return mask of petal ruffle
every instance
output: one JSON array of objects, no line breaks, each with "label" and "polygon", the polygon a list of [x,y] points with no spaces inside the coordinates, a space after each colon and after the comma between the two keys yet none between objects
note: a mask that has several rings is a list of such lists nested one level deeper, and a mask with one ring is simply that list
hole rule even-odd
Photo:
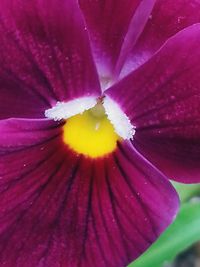
[{"label": "petal ruffle", "polygon": [[149,19],[137,43],[133,48],[123,70],[123,74],[128,73],[142,64],[150,58],[164,43],[167,39],[171,37],[177,33],[181,30],[196,23],[200,22],[200,2],[195,0],[175,0],[177,1],[169,0],[157,0],[151,15],[150,14]]},{"label": "petal ruffle", "polygon": [[200,24],[196,24],[182,31],[168,41],[158,53],[145,64],[128,76],[120,83],[111,89],[107,91],[107,94],[121,104],[122,108],[129,117],[136,128],[136,134],[133,140],[134,145],[156,166],[172,179],[184,182],[200,182],[200,176],[200,78],[199,74],[200,70],[200,51],[199,47],[200,37]]},{"label": "petal ruffle", "polygon": [[119,72],[128,54],[138,38],[143,29],[155,2],[155,0],[145,0],[141,1],[137,0],[119,0],[99,1],[79,0],[79,2],[86,20],[90,34],[97,65],[99,68],[100,75],[104,77],[104,79],[109,79],[113,74],[115,67],[117,68],[115,71]]},{"label": "petal ruffle", "polygon": [[[70,267],[108,267],[125,266],[144,251],[173,220],[178,209],[178,198],[173,188],[165,177],[149,164],[132,148],[128,144],[120,145],[117,151],[113,155],[97,160],[92,160],[75,154],[62,145],[61,130],[60,126],[47,121],[39,121],[9,120],[1,126],[3,139],[0,139],[0,197],[0,264],[6,267],[47,267],[59,267],[63,266]],[[15,139],[5,143],[5,137],[9,133],[14,135]]]},{"label": "petal ruffle", "polygon": [[92,56],[88,36],[79,6],[76,1],[70,0],[65,1],[47,0],[18,1],[8,0],[2,0],[0,4],[0,31],[1,35],[0,50],[0,80],[1,84],[0,97],[1,101],[0,110],[0,118],[17,117],[44,117],[44,110],[50,108],[58,101],[66,101],[78,97],[93,95],[95,96],[100,94],[100,90],[98,78]]}]

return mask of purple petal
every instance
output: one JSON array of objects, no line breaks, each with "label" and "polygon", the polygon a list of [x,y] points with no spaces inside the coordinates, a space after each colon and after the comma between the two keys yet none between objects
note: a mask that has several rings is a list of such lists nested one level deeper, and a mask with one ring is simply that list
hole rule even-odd
[{"label": "purple petal", "polygon": [[[92,266],[105,267],[109,266],[113,267],[120,266],[126,266],[144,252],[156,239],[160,234],[174,219],[177,211],[179,201],[176,193],[170,183],[166,180],[164,176],[155,169],[139,154],[127,144],[119,145],[117,152],[107,159],[102,162],[101,169],[97,166],[96,171],[98,179],[94,187],[92,211],[96,222],[96,231],[94,226],[93,231],[96,236],[96,241],[100,236],[101,238],[97,244],[92,243],[88,245],[88,251],[95,255],[93,264]],[[92,224],[88,231],[92,233]],[[104,262],[99,264],[102,257]],[[101,248],[98,256],[97,252]],[[86,264],[83,266],[90,266]]]},{"label": "purple petal", "polygon": [[141,1],[137,0],[134,1],[130,0],[123,0],[125,1],[118,0],[100,1],[78,0],[83,11],[90,33],[97,65],[99,67],[100,75],[104,77],[113,75],[115,65],[117,69],[115,71],[119,72],[127,55],[143,29],[154,4],[155,0],[145,0]]},{"label": "purple petal", "polygon": [[55,0],[29,1],[17,0],[19,1],[6,0],[2,0],[0,6],[0,31],[1,35],[0,50],[0,80],[1,84],[0,97],[2,105],[0,107],[0,118],[17,117],[44,117],[44,110],[54,105],[58,101],[66,101],[78,97],[91,95],[98,96],[100,93],[100,89],[97,75],[90,48],[87,32],[83,20],[81,12],[76,1],[71,0],[59,2]]},{"label": "purple petal", "polygon": [[[62,144],[61,127],[48,121],[10,120],[4,123],[0,122],[3,139],[0,139],[0,188],[0,265],[7,267],[19,266],[24,267],[58,267],[62,266],[103,267],[125,266],[143,252],[174,219],[178,206],[178,198],[173,188],[165,177],[149,164],[132,148],[128,144],[120,145],[117,151],[112,155],[102,159],[92,160],[73,153]],[[5,142],[7,133],[13,134],[13,141]]]},{"label": "purple petal", "polygon": [[45,142],[51,138],[53,138],[61,134],[62,130],[60,129],[63,123],[55,122],[51,120],[45,119],[41,120],[35,119],[9,119],[5,120],[0,120],[0,130],[1,134],[0,145],[0,156],[3,152],[7,153],[15,150],[19,150],[24,149],[30,146],[38,144],[41,142]]},{"label": "purple petal", "polygon": [[125,68],[123,71],[125,73],[129,72],[142,64],[150,58],[164,43],[168,38],[174,35],[181,30],[187,27],[196,23],[200,22],[200,2],[195,0],[164,0],[157,0],[156,3],[142,34],[141,34],[136,46],[132,47],[132,52],[126,63]]},{"label": "purple petal", "polygon": [[136,127],[136,135],[134,136],[133,143],[146,157],[169,177],[176,180],[189,183],[200,181],[200,83],[200,63],[200,51],[199,47],[200,37],[200,24],[197,24],[184,30],[168,41],[158,53],[145,64],[131,74],[120,83],[106,92],[117,101]]}]

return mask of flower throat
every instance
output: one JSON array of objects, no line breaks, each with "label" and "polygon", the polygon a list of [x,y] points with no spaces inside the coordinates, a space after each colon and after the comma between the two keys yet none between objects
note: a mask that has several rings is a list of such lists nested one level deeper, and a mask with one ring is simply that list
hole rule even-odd
[{"label": "flower throat", "polygon": [[64,126],[64,143],[68,145],[71,149],[75,151],[76,153],[83,154],[92,158],[102,157],[114,151],[117,145],[117,141],[121,139],[115,131],[113,126],[107,116],[104,108],[101,103],[97,103],[94,107],[90,109],[85,111],[81,114],[74,115],[67,120]]}]

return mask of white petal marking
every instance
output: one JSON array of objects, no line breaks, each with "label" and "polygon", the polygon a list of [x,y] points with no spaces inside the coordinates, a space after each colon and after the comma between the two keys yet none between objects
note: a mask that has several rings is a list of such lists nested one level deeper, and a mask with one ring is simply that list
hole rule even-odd
[{"label": "white petal marking", "polygon": [[81,97],[83,98],[79,98],[66,102],[57,102],[56,106],[52,107],[52,108],[45,111],[45,116],[48,118],[54,119],[56,121],[69,118],[75,115],[83,113],[84,111],[89,109],[95,106],[97,102],[97,99],[93,97]]},{"label": "white petal marking", "polygon": [[134,127],[131,123],[127,115],[123,112],[118,104],[110,98],[111,97],[106,96],[103,101],[103,105],[105,109],[106,115],[107,113],[108,118],[114,127],[115,130],[117,134],[125,140],[127,140],[132,139],[135,133],[135,131]]}]

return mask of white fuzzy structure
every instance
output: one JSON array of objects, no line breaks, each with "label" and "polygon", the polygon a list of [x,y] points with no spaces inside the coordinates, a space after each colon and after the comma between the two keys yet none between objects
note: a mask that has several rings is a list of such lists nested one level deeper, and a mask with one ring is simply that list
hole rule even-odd
[{"label": "white fuzzy structure", "polygon": [[132,139],[135,133],[135,130],[129,119],[126,115],[121,109],[117,103],[107,96],[106,96],[103,101],[104,102],[103,105],[105,109],[106,115],[107,113],[108,118],[114,127],[116,133],[125,140],[127,140]]},{"label": "white fuzzy structure", "polygon": [[48,118],[50,118],[56,121],[69,118],[75,115],[83,113],[84,111],[89,109],[95,106],[97,102],[96,98],[92,97],[82,97],[66,102],[59,102],[53,107],[52,108],[45,111],[45,116]]}]

